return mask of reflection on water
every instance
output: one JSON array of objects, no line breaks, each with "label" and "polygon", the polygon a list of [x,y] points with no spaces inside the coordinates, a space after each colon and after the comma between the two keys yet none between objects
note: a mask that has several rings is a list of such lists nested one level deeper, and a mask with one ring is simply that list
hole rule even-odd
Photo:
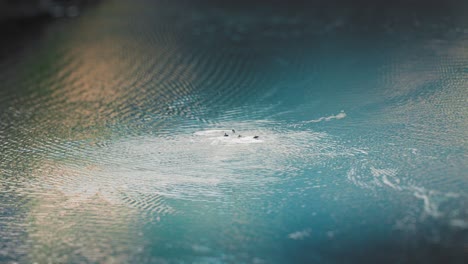
[{"label": "reflection on water", "polygon": [[76,19],[49,22],[36,36],[13,38],[12,42],[31,44],[12,49],[10,44],[0,45],[0,200],[0,262],[147,263],[198,262],[204,263],[371,262],[462,262],[468,243],[468,188],[466,154],[468,124],[466,120],[467,54],[467,26],[457,9],[440,8],[440,14],[424,9],[381,14],[378,9],[342,8],[315,5],[250,8],[243,2],[226,6],[208,2],[192,3],[106,1]]}]

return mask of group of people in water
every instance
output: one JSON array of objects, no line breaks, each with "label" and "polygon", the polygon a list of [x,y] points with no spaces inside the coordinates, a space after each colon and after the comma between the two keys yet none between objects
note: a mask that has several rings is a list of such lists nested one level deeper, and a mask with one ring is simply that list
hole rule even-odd
[{"label": "group of people in water", "polygon": [[[224,137],[228,137],[230,135],[225,132],[224,135]],[[259,136],[256,135],[252,138],[256,139],[259,139]],[[234,129],[231,130],[234,135],[236,133]],[[240,138],[243,136],[239,134],[237,137]]]}]

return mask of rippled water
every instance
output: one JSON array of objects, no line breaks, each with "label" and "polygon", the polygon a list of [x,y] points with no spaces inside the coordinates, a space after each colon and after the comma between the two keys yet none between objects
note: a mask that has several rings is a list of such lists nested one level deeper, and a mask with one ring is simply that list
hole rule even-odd
[{"label": "rippled water", "polygon": [[11,42],[0,45],[0,262],[41,263],[285,263],[462,263],[468,252],[467,98],[468,82],[468,23],[461,8],[417,9],[395,8],[385,12],[377,6],[357,7],[262,5],[152,1],[112,1],[88,9],[80,18],[27,26],[28,34],[11,33]]}]

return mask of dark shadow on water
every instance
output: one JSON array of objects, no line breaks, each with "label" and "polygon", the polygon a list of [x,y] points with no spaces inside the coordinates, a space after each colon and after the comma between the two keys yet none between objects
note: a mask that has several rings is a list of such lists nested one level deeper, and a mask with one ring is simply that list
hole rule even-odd
[{"label": "dark shadow on water", "polygon": [[0,32],[2,40],[0,43],[0,62],[7,57],[12,56],[19,51],[32,45],[34,45],[34,43],[42,35],[44,28],[54,20],[48,16],[44,15],[38,17],[23,19],[17,19],[0,22]]},{"label": "dark shadow on water", "polygon": [[[294,263],[386,263],[465,263],[468,252],[467,236],[468,232],[452,231],[446,230],[449,232],[445,236],[447,241],[430,241],[425,234],[416,234],[412,237],[402,236],[398,236],[391,240],[368,236],[361,240],[351,239],[330,239],[319,241],[313,241],[303,240],[291,241],[284,245],[285,259],[293,260]],[[451,235],[451,239],[446,237]]]}]

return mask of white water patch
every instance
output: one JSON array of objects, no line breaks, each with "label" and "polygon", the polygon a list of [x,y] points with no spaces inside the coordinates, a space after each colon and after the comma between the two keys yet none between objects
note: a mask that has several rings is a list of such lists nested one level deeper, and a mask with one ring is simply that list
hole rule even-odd
[{"label": "white water patch", "polygon": [[400,179],[396,177],[397,173],[397,171],[398,170],[389,168],[383,169],[379,169],[372,166],[370,168],[371,173],[374,177],[379,178],[382,183],[392,188],[398,190],[402,190],[400,189],[402,188],[397,185],[400,184]]},{"label": "white water patch", "polygon": [[439,212],[438,205],[437,203],[431,201],[430,196],[430,195],[426,190],[422,188],[418,188],[414,187],[413,189],[415,190],[413,194],[417,198],[422,200],[423,201],[423,205],[424,211],[427,215],[437,218],[442,216],[442,212]]},{"label": "white water patch", "polygon": [[343,110],[341,112],[335,115],[333,115],[317,118],[319,119],[316,119],[305,121],[295,124],[288,125],[289,127],[298,128],[302,127],[308,124],[314,123],[318,123],[324,121],[328,122],[329,121],[334,120],[338,120],[343,119],[348,116],[347,115]]},{"label": "white water patch", "polygon": [[463,229],[468,229],[468,221],[460,219],[452,219],[450,222],[451,226],[456,228]]},{"label": "white water patch", "polygon": [[304,229],[306,230],[297,231],[289,234],[288,237],[289,238],[295,240],[302,240],[310,236],[311,230],[309,229]]},{"label": "white water patch", "polygon": [[[444,206],[451,203],[461,203],[463,204],[466,200],[466,195],[450,192],[443,192],[435,190],[432,190],[421,187],[411,185],[405,188],[405,190],[412,192],[414,196],[418,199],[422,200],[423,204],[423,216],[430,216],[434,218],[444,218],[448,219],[450,224],[457,223],[461,223],[457,221],[457,215],[453,212]],[[457,212],[463,215],[463,211]],[[463,209],[463,205],[459,206]]]},{"label": "white water patch", "polygon": [[[263,135],[259,136],[256,134],[242,134],[233,132],[230,130],[206,130],[202,131],[194,132],[194,135],[200,137],[199,139],[208,141],[212,145],[225,144],[227,145],[232,144],[252,144],[263,143],[268,136]],[[259,138],[254,138],[257,136]],[[195,140],[197,139],[192,139]]]},{"label": "white water patch", "polygon": [[[357,186],[369,189],[375,189],[375,187],[381,187],[385,185],[385,181],[388,181],[387,176],[391,176],[395,178],[394,181],[398,182],[399,181],[396,177],[396,170],[388,168],[386,169],[378,169],[372,166],[370,161],[364,158],[364,160],[353,165],[351,167],[347,172],[347,179]],[[394,185],[390,183],[390,186]]]},{"label": "white water patch", "polygon": [[[377,191],[383,188],[399,192],[403,192],[411,196],[420,201],[416,203],[419,208],[420,205],[420,221],[428,217],[447,221],[451,225],[458,228],[463,228],[463,223],[456,221],[464,212],[459,212],[455,214],[450,209],[453,204],[462,204],[466,196],[462,194],[451,192],[442,192],[425,188],[402,177],[402,173],[394,168],[384,168],[375,166],[371,160],[363,159],[353,164],[347,173],[347,179],[356,186],[370,190]],[[402,223],[397,223],[397,227],[402,228]],[[459,226],[456,224],[462,224]]]},{"label": "white water patch", "polygon": [[[308,130],[301,131],[287,130],[276,131],[271,127],[280,127],[267,122],[256,122],[252,124],[227,124],[219,128],[196,131],[174,133],[160,137],[149,135],[93,144],[74,149],[69,149],[67,158],[50,160],[44,163],[44,167],[35,171],[36,186],[41,185],[45,188],[60,192],[77,205],[93,197],[99,197],[113,204],[125,204],[145,210],[160,213],[171,213],[176,210],[166,203],[167,199],[229,202],[229,196],[235,188],[242,190],[243,194],[258,194],[270,192],[269,186],[275,182],[287,180],[302,173],[305,169],[317,166],[323,166],[335,158],[352,157],[363,155],[361,151],[354,148],[347,148],[325,133]],[[235,133],[231,131],[231,127],[239,128]],[[225,138],[224,133],[230,134]]]}]

